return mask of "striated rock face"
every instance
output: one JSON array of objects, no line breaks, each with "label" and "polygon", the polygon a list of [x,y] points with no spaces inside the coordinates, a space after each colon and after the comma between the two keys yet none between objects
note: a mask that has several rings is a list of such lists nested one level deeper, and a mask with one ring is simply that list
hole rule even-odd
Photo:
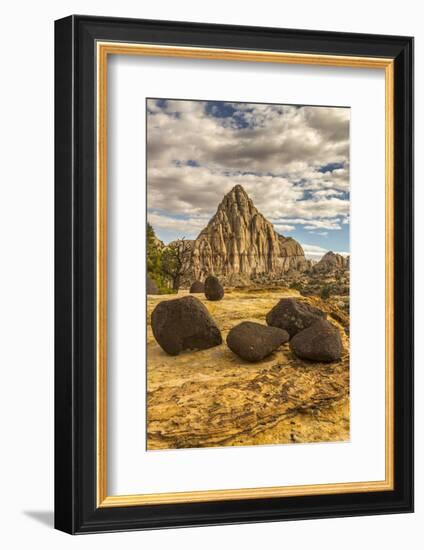
[{"label": "striated rock face", "polygon": [[319,273],[325,273],[342,269],[349,269],[349,257],[343,257],[342,255],[329,251],[322,257],[320,261],[313,266],[313,271]]},{"label": "striated rock face", "polygon": [[302,270],[309,268],[310,264],[305,258],[303,249],[296,240],[279,235],[273,226],[256,208],[242,186],[237,185],[224,197],[212,219],[194,242],[191,259],[195,278],[203,281],[208,274],[226,276],[234,273],[252,276],[262,273],[277,274],[286,272],[291,269]]}]

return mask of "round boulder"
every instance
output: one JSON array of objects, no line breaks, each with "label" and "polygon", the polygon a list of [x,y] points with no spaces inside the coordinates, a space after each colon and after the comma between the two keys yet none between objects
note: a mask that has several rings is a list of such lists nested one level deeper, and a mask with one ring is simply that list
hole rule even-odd
[{"label": "round boulder", "polygon": [[285,330],[289,333],[290,337],[307,328],[317,321],[322,319],[326,319],[326,313],[308,304],[293,298],[283,298],[270,310],[266,316],[266,321],[269,326],[277,327]]},{"label": "round boulder", "polygon": [[341,338],[339,330],[332,324],[328,321],[323,319],[314,323],[309,327],[295,335],[290,341],[290,348],[300,358],[314,361],[325,362],[332,362],[340,359],[343,351]]},{"label": "round boulder", "polygon": [[160,293],[157,286],[157,283],[152,279],[148,276],[147,275],[146,286],[146,290],[148,295],[159,295]]},{"label": "round boulder", "polygon": [[252,322],[245,321],[237,325],[231,329],[227,337],[227,345],[233,352],[246,361],[254,362],[259,361],[269,355],[281,345],[285,343],[289,340],[289,334],[284,330],[277,328],[267,326]]},{"label": "round boulder", "polygon": [[222,299],[224,295],[224,289],[217,277],[211,275],[206,278],[204,286],[205,288],[204,292],[207,299],[211,301],[217,301]]},{"label": "round boulder", "polygon": [[204,293],[205,289],[205,284],[200,281],[194,281],[191,286],[190,289],[190,293]]},{"label": "round boulder", "polygon": [[189,349],[203,350],[221,344],[222,340],[220,331],[207,309],[198,298],[190,296],[163,301],[156,306],[151,315],[151,324],[154,337],[163,350],[171,355],[178,355],[181,351]]}]

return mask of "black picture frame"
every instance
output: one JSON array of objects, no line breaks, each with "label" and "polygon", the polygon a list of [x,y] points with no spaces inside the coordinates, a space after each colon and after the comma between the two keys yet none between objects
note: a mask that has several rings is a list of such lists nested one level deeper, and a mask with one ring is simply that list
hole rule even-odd
[{"label": "black picture frame", "polygon": [[[55,528],[72,534],[145,529],[397,513],[413,511],[413,39],[409,37],[172,22],[72,15],[55,22]],[[394,304],[395,322],[394,357],[394,490],[386,491],[206,502],[98,508],[96,502],[96,160],[95,45],[98,40],[291,52],[342,56],[383,57],[393,59],[395,64],[394,97]]]}]

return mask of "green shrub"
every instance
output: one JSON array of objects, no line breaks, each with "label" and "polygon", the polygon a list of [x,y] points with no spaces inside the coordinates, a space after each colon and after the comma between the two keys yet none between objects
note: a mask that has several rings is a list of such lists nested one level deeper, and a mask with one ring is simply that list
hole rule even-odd
[{"label": "green shrub", "polygon": [[163,273],[161,267],[162,248],[158,246],[158,242],[153,227],[147,222],[147,229],[146,244],[147,252],[146,256],[147,262],[147,274],[156,284],[161,295],[162,294],[174,293],[170,287],[168,278]]}]

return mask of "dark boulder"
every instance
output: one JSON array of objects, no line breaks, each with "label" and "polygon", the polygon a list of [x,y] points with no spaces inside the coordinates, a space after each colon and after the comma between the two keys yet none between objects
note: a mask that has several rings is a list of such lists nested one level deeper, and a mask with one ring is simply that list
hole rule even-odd
[{"label": "dark boulder", "polygon": [[146,286],[146,290],[148,295],[158,295],[160,294],[159,290],[155,281],[148,276],[147,275]]},{"label": "dark boulder", "polygon": [[340,360],[343,350],[341,338],[339,330],[327,320],[321,320],[316,322],[308,328],[296,334],[290,341],[290,348],[300,358],[314,361],[325,362]]},{"label": "dark boulder", "polygon": [[290,337],[307,328],[317,321],[322,319],[326,319],[326,314],[322,311],[304,302],[300,301],[295,298],[283,298],[270,310],[266,316],[266,321],[268,325],[280,328],[285,330],[289,333]]},{"label": "dark boulder", "polygon": [[289,340],[289,334],[284,330],[277,328],[267,326],[252,322],[245,321],[232,328],[227,337],[227,345],[232,351],[246,361],[254,362],[259,361],[269,355],[281,345],[285,343]]},{"label": "dark boulder", "polygon": [[224,295],[224,289],[217,277],[211,275],[206,278],[205,283],[205,290],[204,290],[206,298],[211,301],[217,301],[222,299]]},{"label": "dark boulder", "polygon": [[190,293],[204,293],[205,289],[205,286],[203,282],[199,281],[194,281],[191,286],[190,289]]},{"label": "dark boulder", "polygon": [[185,297],[163,301],[158,304],[153,311],[151,317],[151,323],[153,334],[158,343],[164,351],[171,355],[178,355],[182,350],[192,349],[203,350],[223,343],[220,331],[207,309],[198,298],[190,296]]}]

